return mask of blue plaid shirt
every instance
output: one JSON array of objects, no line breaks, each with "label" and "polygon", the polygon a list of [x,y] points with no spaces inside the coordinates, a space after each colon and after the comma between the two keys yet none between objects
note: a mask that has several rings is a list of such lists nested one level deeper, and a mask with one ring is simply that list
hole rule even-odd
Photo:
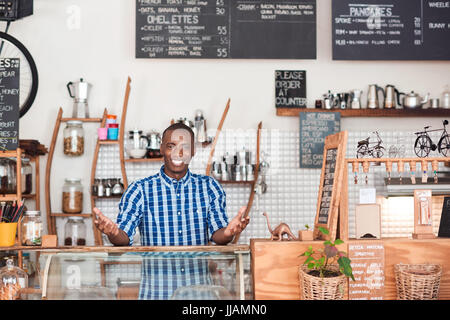
[{"label": "blue plaid shirt", "polygon": [[179,180],[171,178],[165,174],[163,165],[158,174],[135,181],[129,186],[120,200],[117,221],[119,228],[126,232],[130,240],[129,245],[132,245],[137,226],[139,228],[141,239],[141,245],[146,246],[175,245],[207,245],[214,232],[228,225],[228,218],[226,214],[226,195],[221,185],[212,177],[192,173],[188,170],[185,176]]},{"label": "blue plaid shirt", "polygon": [[[182,245],[207,245],[213,233],[219,229],[227,226],[228,220],[226,213],[226,195],[220,184],[212,177],[192,173],[188,170],[187,174],[182,179],[178,180],[168,177],[164,172],[164,165],[159,173],[149,177],[135,181],[129,186],[120,200],[117,221],[119,228],[126,232],[130,240],[129,245],[133,244],[133,238],[138,226],[141,237],[141,245],[145,246]],[[186,286],[204,284],[211,284],[206,260],[202,260],[153,258],[144,260],[139,299],[170,299],[177,288]]]}]

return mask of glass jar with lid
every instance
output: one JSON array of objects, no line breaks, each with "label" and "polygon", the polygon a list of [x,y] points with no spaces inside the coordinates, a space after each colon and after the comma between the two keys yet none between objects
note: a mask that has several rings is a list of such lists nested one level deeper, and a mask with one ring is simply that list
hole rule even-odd
[{"label": "glass jar with lid", "polygon": [[77,178],[66,178],[63,186],[62,199],[62,211],[65,213],[81,213],[83,208],[83,187],[81,183],[81,179]]},{"label": "glass jar with lid", "polygon": [[32,190],[32,167],[30,163],[30,159],[28,158],[23,158],[22,161],[22,166],[21,171],[22,175],[21,179],[22,185],[22,193],[25,194],[31,194]]},{"label": "glass jar with lid", "polygon": [[82,126],[82,121],[75,120],[71,120],[66,122],[66,127],[63,132],[64,140],[64,154],[71,156],[81,156],[84,152],[84,130]]},{"label": "glass jar with lid", "polygon": [[86,226],[84,222],[82,217],[69,217],[64,227],[64,245],[69,246],[81,246],[86,245]]},{"label": "glass jar with lid", "polygon": [[28,287],[28,276],[25,271],[15,266],[12,259],[7,259],[6,266],[0,269],[0,300],[15,300],[20,298],[20,289]]},{"label": "glass jar with lid", "polygon": [[43,230],[41,218],[40,211],[33,211],[27,210],[25,214],[21,224],[22,229],[22,244],[28,246],[37,246],[41,245],[42,241],[42,230]]},{"label": "glass jar with lid", "polygon": [[7,194],[16,193],[16,187],[17,183],[16,176],[17,175],[16,168],[16,161],[12,159],[8,158],[0,158],[0,194]]}]

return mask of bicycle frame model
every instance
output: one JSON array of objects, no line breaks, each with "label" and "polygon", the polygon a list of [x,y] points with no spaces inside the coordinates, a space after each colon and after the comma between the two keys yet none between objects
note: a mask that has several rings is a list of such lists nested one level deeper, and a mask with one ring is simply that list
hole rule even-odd
[{"label": "bicycle frame model", "polygon": [[[358,140],[357,154],[357,158],[363,158],[363,157],[368,155],[374,158],[381,158],[385,152],[382,150],[386,149],[380,144],[383,142],[379,135],[377,131],[375,131],[376,137],[377,137],[377,141],[373,143],[369,142],[370,138],[370,136],[363,140],[359,141]],[[369,146],[372,144],[374,146]]]},{"label": "bicycle frame model", "polygon": [[[444,129],[427,130],[431,126],[425,126],[424,131],[420,132],[414,132],[417,136],[414,146],[414,150],[416,155],[421,158],[429,156],[430,151],[435,151],[437,148],[440,153],[446,157],[449,153],[450,145],[450,139],[449,135],[446,130],[446,125],[448,125],[448,121],[444,119],[443,124]],[[439,130],[443,130],[442,134],[437,145],[433,143],[431,138],[428,133],[436,131],[441,131]]]}]

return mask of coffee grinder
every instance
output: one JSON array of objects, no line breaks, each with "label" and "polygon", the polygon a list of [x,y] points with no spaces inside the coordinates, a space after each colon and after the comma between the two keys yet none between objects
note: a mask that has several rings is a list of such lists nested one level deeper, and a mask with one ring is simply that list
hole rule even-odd
[{"label": "coffee grinder", "polygon": [[67,82],[67,88],[69,92],[70,97],[74,99],[72,118],[89,118],[88,98],[92,85],[89,83],[83,81],[83,78],[80,78],[80,81],[74,82]]}]

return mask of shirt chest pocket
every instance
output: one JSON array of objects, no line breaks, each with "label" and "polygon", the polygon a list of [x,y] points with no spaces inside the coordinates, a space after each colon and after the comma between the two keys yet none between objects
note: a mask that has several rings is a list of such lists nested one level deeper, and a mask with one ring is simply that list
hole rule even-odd
[{"label": "shirt chest pocket", "polygon": [[190,220],[194,220],[196,222],[202,222],[206,221],[208,214],[209,206],[206,204],[202,204],[200,205],[193,205],[192,208],[189,209],[190,219]]}]

